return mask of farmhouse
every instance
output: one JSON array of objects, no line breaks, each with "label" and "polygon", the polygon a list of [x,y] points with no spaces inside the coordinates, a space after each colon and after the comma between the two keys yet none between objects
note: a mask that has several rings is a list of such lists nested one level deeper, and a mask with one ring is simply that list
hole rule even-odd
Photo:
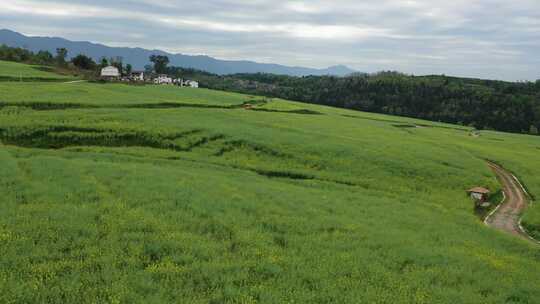
[{"label": "farmhouse", "polygon": [[487,201],[490,190],[487,189],[482,187],[475,187],[473,188],[468,190],[467,193],[469,193],[471,198],[479,202],[483,202]]},{"label": "farmhouse", "polygon": [[101,77],[111,78],[115,78],[120,77],[120,74],[119,69],[113,66],[108,66],[104,68],[102,68],[101,73]]},{"label": "farmhouse", "polygon": [[183,86],[194,88],[198,88],[199,87],[199,83],[197,81],[187,80],[183,83]]},{"label": "farmhouse", "polygon": [[[165,74],[161,74],[151,78],[155,84],[178,85],[176,86],[185,87],[198,88],[200,84],[196,81],[190,80],[185,80],[181,78],[174,79]],[[141,78],[139,79],[145,79],[141,71]],[[132,77],[133,80],[138,80],[134,77]]]},{"label": "farmhouse", "polygon": [[166,75],[159,75],[158,77],[154,79],[154,83],[157,84],[172,84],[174,80]]},{"label": "farmhouse", "polygon": [[145,80],[144,76],[144,71],[133,71],[131,74],[131,79],[135,81],[143,81]]}]

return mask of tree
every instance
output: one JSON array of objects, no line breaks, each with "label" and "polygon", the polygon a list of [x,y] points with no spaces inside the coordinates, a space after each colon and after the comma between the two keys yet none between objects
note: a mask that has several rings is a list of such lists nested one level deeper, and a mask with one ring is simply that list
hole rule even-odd
[{"label": "tree", "polygon": [[36,60],[38,64],[51,64],[54,62],[54,58],[52,54],[49,52],[44,50],[40,50],[36,55]]},{"label": "tree", "polygon": [[68,54],[68,50],[65,48],[57,48],[56,51],[57,55],[56,56],[56,61],[58,65],[65,65],[66,61],[66,58]]},{"label": "tree", "polygon": [[125,70],[126,74],[129,75],[132,73],[132,66],[131,64],[127,64]]},{"label": "tree", "polygon": [[72,59],[72,63],[77,67],[81,69],[88,70],[92,70],[96,68],[96,64],[93,60],[93,59],[89,57],[82,54],[78,55]]},{"label": "tree", "polygon": [[109,61],[110,65],[115,67],[119,69],[120,74],[123,74],[123,59],[121,56],[117,56],[109,59]]},{"label": "tree", "polygon": [[535,125],[531,125],[530,128],[529,133],[532,135],[537,135],[539,134],[539,130],[538,129]]},{"label": "tree", "polygon": [[5,60],[19,62],[25,62],[31,60],[34,55],[33,53],[27,50],[20,48],[13,48],[3,45],[0,49],[0,59]]},{"label": "tree", "polygon": [[152,65],[145,65],[144,70],[145,68],[145,73],[147,74],[151,74],[153,72],[153,68]]},{"label": "tree", "polygon": [[103,57],[102,56],[100,66],[103,68],[108,66],[109,64],[107,58]]},{"label": "tree", "polygon": [[166,74],[167,72],[167,66],[169,62],[169,58],[167,56],[159,55],[151,55],[149,59],[150,59],[150,61],[154,63],[154,69],[156,73],[161,74]]}]

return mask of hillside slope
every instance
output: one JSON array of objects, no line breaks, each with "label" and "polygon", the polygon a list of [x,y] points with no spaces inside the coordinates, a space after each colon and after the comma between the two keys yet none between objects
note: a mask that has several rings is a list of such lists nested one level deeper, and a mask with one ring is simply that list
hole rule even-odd
[{"label": "hillside slope", "polygon": [[74,78],[70,76],[62,75],[53,72],[53,68],[45,66],[32,65],[28,65],[19,63],[4,61],[0,60],[0,81],[39,81],[43,82],[48,81],[56,82],[73,80]]},{"label": "hillside slope", "polygon": [[246,74],[230,75],[225,77],[182,70],[176,75],[182,75],[190,72],[204,87],[279,98],[343,108],[424,119],[471,126],[481,129],[494,129],[500,131],[533,134],[537,135],[540,128],[540,80],[536,82],[510,82],[442,76],[414,76],[393,72],[385,72],[369,75],[354,75],[347,77],[316,76],[306,77],[293,77],[281,75],[257,74]]},{"label": "hillside slope", "polygon": [[[540,299],[538,246],[484,226],[464,190],[481,184],[497,192],[501,186],[484,161],[492,158],[516,173],[533,193],[540,193],[540,138],[486,131],[475,137],[464,127],[214,91],[171,87],[83,84],[33,84],[0,82],[0,219],[0,302],[129,303],[168,302],[199,303],[349,303],[361,300],[370,303],[533,303]],[[540,220],[530,208],[531,228]],[[254,105],[252,110],[243,109],[246,102]]]}]

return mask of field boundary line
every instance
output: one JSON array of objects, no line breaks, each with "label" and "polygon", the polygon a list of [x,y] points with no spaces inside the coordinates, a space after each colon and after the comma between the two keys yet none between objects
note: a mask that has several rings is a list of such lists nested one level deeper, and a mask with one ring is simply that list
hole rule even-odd
[{"label": "field boundary line", "polygon": [[484,224],[487,226],[489,226],[489,224],[488,222],[491,216],[497,212],[504,203],[506,199],[506,195],[504,191],[505,190],[501,190],[503,195],[503,197],[502,199],[496,208],[487,215],[484,221]]},{"label": "field boundary line", "polygon": [[527,231],[522,225],[522,218],[520,218],[518,224],[518,226],[522,233],[526,236],[532,241],[538,244],[540,244],[540,241],[531,236]]},{"label": "field boundary line", "polygon": [[[517,183],[525,194],[526,195],[528,196],[529,200],[529,207],[533,205],[534,201],[531,196],[523,185],[520,181],[514,174],[510,173],[512,177]],[[523,226],[522,223],[523,217],[521,216],[518,222],[518,227],[524,235],[534,242],[540,244],[540,241],[531,236],[528,232]]]},{"label": "field boundary line", "polygon": [[512,173],[510,173],[513,178],[518,184],[523,191],[528,197],[529,199],[529,203],[532,205],[534,202],[531,195],[529,194],[527,190],[516,176]]}]

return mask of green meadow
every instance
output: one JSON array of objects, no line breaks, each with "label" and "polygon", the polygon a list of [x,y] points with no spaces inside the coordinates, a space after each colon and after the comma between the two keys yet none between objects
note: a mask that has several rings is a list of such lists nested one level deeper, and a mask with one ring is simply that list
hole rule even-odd
[{"label": "green meadow", "polygon": [[80,105],[88,107],[109,107],[117,105],[142,105],[155,105],[172,103],[179,104],[190,104],[222,106],[226,107],[251,102],[256,102],[261,98],[232,93],[220,92],[203,89],[195,90],[180,90],[174,86],[148,86],[117,84],[73,83],[62,83],[0,82],[0,92],[4,92],[0,98],[1,103],[9,105],[13,103],[18,104],[28,104],[34,108],[40,106],[34,104],[63,104]]},{"label": "green meadow", "polygon": [[[499,163],[519,176],[532,195],[540,195],[540,137],[485,131],[473,137],[469,128],[412,119],[344,110],[280,100],[207,90],[161,86],[130,86],[121,84],[0,82],[0,303],[538,303],[540,299],[540,246],[485,227],[464,191],[472,186],[487,186],[496,195],[501,186],[486,164],[488,158]],[[534,204],[524,215],[524,225],[535,237],[540,237],[540,208]],[[243,109],[246,103],[254,104],[252,110]]]},{"label": "green meadow", "polygon": [[69,76],[61,75],[54,73],[50,67],[34,65],[29,65],[12,62],[4,61],[0,61],[0,81],[66,81],[73,80],[73,77]]}]

